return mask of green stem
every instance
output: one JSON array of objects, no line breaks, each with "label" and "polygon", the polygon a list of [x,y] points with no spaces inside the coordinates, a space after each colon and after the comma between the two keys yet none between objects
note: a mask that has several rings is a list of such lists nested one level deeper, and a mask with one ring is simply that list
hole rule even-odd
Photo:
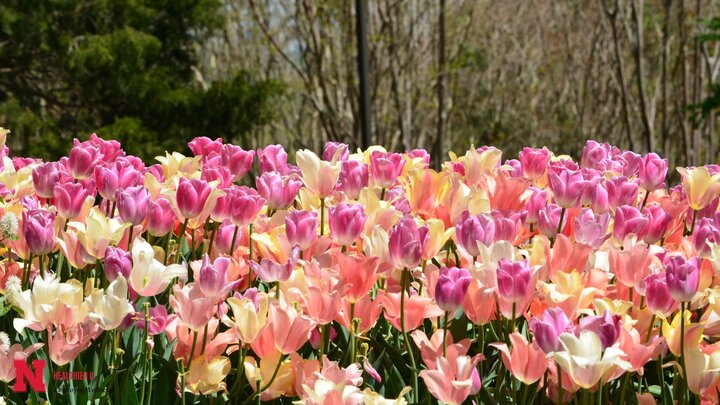
[{"label": "green stem", "polygon": [[417,402],[418,388],[417,368],[414,356],[408,335],[404,324],[405,318],[404,310],[405,306],[405,292],[408,288],[408,280],[409,273],[407,269],[404,269],[401,278],[401,297],[400,306],[401,318],[400,322],[402,335],[406,346],[410,361],[411,372],[413,378],[412,403]]},{"label": "green stem", "polygon": [[443,332],[443,338],[442,342],[443,346],[442,345],[443,353],[443,357],[447,357],[447,341],[446,339],[448,331],[448,325],[449,311],[445,311],[444,315]]},{"label": "green stem", "polygon": [[180,360],[179,358],[180,368],[181,390],[181,401],[182,405],[185,405],[185,371],[184,360],[182,357]]},{"label": "green stem", "polygon": [[651,319],[648,331],[646,336],[645,343],[648,343],[650,339],[652,330],[653,330],[655,321],[656,320],[656,316],[654,313],[651,318]]},{"label": "green stem", "polygon": [[208,254],[211,254],[213,245],[215,240],[217,231],[219,227],[219,223],[214,223],[210,226],[212,226],[212,230],[209,242],[208,249]]},{"label": "green stem", "polygon": [[688,395],[687,388],[687,372],[685,364],[684,346],[685,334],[685,323],[684,314],[686,306],[686,302],[681,302],[681,314],[680,319],[681,323],[680,350],[681,348],[680,358],[680,362],[682,370],[685,388],[683,392],[683,398]]},{"label": "green stem", "polygon": [[190,370],[194,355],[197,341],[198,333],[197,331],[192,332],[194,333],[191,349],[190,356],[188,362],[188,370]]},{"label": "green stem", "polygon": [[356,344],[354,316],[355,308],[355,303],[351,302],[350,306],[349,315],[350,328],[349,335],[349,343],[350,363],[351,364],[355,363],[356,351]]},{"label": "green stem", "polygon": [[562,230],[562,225],[564,218],[566,210],[567,209],[563,207],[561,210],[561,214],[559,220],[557,229],[556,234],[560,234]]},{"label": "green stem", "polygon": [[131,223],[131,225],[128,230],[129,234],[127,245],[127,251],[130,252],[132,251],[133,235],[134,231],[134,227]]},{"label": "green stem", "polygon": [[647,202],[650,193],[651,192],[646,190],[646,192],[643,200],[642,203],[640,210],[642,212]]},{"label": "green stem", "polygon": [[327,347],[329,344],[329,340],[330,324],[326,324],[321,326],[321,342],[319,351],[319,355],[318,359],[321,366],[323,362],[323,357],[327,351]]},{"label": "green stem", "polygon": [[[185,238],[185,234],[187,227],[189,219],[185,219],[180,229],[180,233],[178,239],[177,255],[176,259],[176,263],[180,265],[182,258],[182,244]],[[188,370],[189,368],[189,363],[188,365]]]},{"label": "green stem", "polygon": [[325,203],[325,199],[321,197],[320,206],[320,236],[324,236],[324,219]]}]

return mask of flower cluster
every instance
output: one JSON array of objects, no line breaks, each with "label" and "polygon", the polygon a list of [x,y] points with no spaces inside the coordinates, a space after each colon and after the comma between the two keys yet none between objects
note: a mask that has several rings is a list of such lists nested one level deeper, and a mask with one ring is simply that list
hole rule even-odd
[{"label": "flower cluster", "polygon": [[168,152],[150,166],[123,151],[120,144],[92,135],[88,141],[75,141],[69,155],[53,163],[11,156],[3,146],[0,176],[0,282],[1,308],[0,379],[7,384],[17,377],[9,359],[47,358],[54,368],[95,372],[98,395],[108,389],[110,401],[148,403],[171,394],[185,401],[248,398],[263,401],[285,398],[306,403],[414,403],[430,397],[447,404],[504,402],[638,401],[717,402],[720,386],[720,218],[720,166],[677,168],[681,184],[667,187],[668,162],[655,154],[641,155],[589,140],[579,162],[543,149],[524,148],[516,159],[505,159],[496,147],[472,148],[459,157],[453,153],[438,171],[430,168],[430,155],[422,149],[397,154],[376,146],[353,153],[348,145],[328,141],[321,156],[305,149],[296,152],[293,166],[282,146],[272,145],[255,151],[203,137],[190,141],[191,156]]}]

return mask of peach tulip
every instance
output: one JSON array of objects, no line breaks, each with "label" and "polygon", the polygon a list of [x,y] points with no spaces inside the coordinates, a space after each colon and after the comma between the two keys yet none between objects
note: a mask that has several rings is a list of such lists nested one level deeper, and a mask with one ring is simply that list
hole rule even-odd
[{"label": "peach tulip", "polygon": [[289,354],[298,350],[301,346],[307,342],[310,337],[311,329],[315,326],[313,320],[306,315],[299,312],[293,307],[287,304],[275,304],[270,307],[270,317],[271,323],[270,327],[274,336],[276,349],[284,354]]},{"label": "peach tulip", "polygon": [[[211,358],[205,354],[196,358],[192,363],[186,373],[184,391],[199,395],[208,395],[227,390],[226,389],[225,377],[230,373],[231,369],[230,359],[223,356],[219,356]],[[181,380],[178,376],[178,386]]]},{"label": "peach tulip", "polygon": [[496,343],[489,345],[498,349],[501,353],[503,363],[513,376],[519,380],[524,384],[531,385],[538,381],[544,374],[547,367],[547,362],[545,358],[545,354],[535,342],[529,343],[525,337],[519,333],[515,332],[509,336],[512,348],[512,352],[505,343]]}]

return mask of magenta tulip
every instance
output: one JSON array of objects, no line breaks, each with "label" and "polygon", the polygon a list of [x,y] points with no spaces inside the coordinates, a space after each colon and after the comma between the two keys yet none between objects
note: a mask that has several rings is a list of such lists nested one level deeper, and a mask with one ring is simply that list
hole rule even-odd
[{"label": "magenta tulip", "polygon": [[588,330],[594,332],[599,336],[603,350],[615,344],[618,340],[622,331],[621,318],[618,314],[613,314],[609,311],[605,311],[603,315],[599,316],[588,316],[580,319],[579,324],[580,330]]},{"label": "magenta tulip", "polygon": [[530,179],[535,180],[543,176],[547,168],[548,163],[550,159],[550,153],[547,148],[543,147],[542,149],[536,149],[525,147],[519,154],[519,160],[522,170],[524,176]]},{"label": "magenta tulip", "polygon": [[120,275],[126,278],[129,278],[132,267],[132,257],[130,253],[122,249],[110,246],[108,246],[105,251],[105,255],[103,261],[104,267],[103,269],[108,281],[112,282]]},{"label": "magenta tulip", "polygon": [[298,245],[303,251],[309,248],[317,238],[318,221],[316,212],[301,210],[296,210],[289,213],[285,218],[286,234],[291,246]]},{"label": "magenta tulip", "polygon": [[666,159],[662,159],[656,153],[648,153],[641,161],[639,170],[640,186],[644,189],[649,192],[655,191],[663,185],[668,171],[668,163]]},{"label": "magenta tulip", "polygon": [[255,151],[246,151],[238,146],[230,144],[226,144],[222,146],[221,159],[221,163],[223,166],[228,168],[233,177],[232,176],[233,181],[238,181],[244,177],[251,168],[254,160]]},{"label": "magenta tulip", "polygon": [[353,160],[348,160],[342,162],[339,178],[340,190],[344,192],[347,197],[351,199],[357,199],[362,189],[368,186],[369,178],[369,168],[365,163]]},{"label": "magenta tulip", "polygon": [[323,150],[322,159],[326,161],[346,161],[349,156],[349,149],[347,144],[329,141],[325,143],[324,152]]},{"label": "magenta tulip", "polygon": [[35,255],[38,256],[47,254],[54,250],[56,241],[54,228],[55,222],[55,213],[40,209],[34,209],[29,211],[23,211],[22,218],[22,233],[30,252]]},{"label": "magenta tulip", "polygon": [[666,282],[672,298],[679,302],[690,302],[696,293],[699,285],[700,271],[700,263],[697,257],[693,257],[688,260],[679,255],[674,255],[665,257],[663,262],[666,272]]},{"label": "magenta tulip", "polygon": [[405,162],[403,157],[401,154],[384,152],[375,150],[370,157],[370,174],[374,184],[379,187],[384,188],[388,188],[395,182],[402,172]]},{"label": "magenta tulip", "polygon": [[147,215],[147,228],[149,233],[154,236],[158,237],[166,235],[171,230],[176,218],[168,200],[160,196],[157,200],[148,202]]},{"label": "magenta tulip", "polygon": [[428,234],[428,229],[427,225],[419,227],[412,216],[403,216],[396,224],[391,231],[389,237],[389,255],[392,262],[398,269],[411,269],[415,267],[419,264]]},{"label": "magenta tulip", "polygon": [[228,190],[227,194],[231,196],[229,204],[229,218],[231,222],[237,226],[246,226],[252,223],[265,203],[265,199],[260,196],[257,191],[251,188],[243,186],[237,186]]},{"label": "magenta tulip", "polygon": [[330,229],[330,234],[334,241],[341,245],[348,246],[352,245],[355,240],[363,230],[367,216],[362,205],[358,204],[350,205],[341,203],[336,206],[330,208],[328,220]]},{"label": "magenta tulip", "polygon": [[649,222],[648,218],[642,216],[639,210],[632,206],[626,205],[618,208],[615,212],[613,230],[613,236],[618,242],[622,242],[628,234],[634,234],[640,238],[643,236],[643,232],[646,228]]},{"label": "magenta tulip", "polygon": [[440,270],[440,274],[436,284],[435,293],[435,299],[439,307],[445,311],[454,311],[462,305],[469,285],[472,280],[472,277],[467,269],[454,267],[448,268],[443,266]]},{"label": "magenta tulip", "polygon": [[79,183],[66,183],[62,184],[57,184],[54,189],[54,199],[56,207],[60,216],[66,219],[73,219],[78,216],[82,208],[83,203],[88,195],[88,188]]},{"label": "magenta tulip", "polygon": [[545,353],[555,352],[564,350],[558,338],[561,334],[572,331],[572,324],[564,312],[559,308],[547,308],[542,314],[540,319],[534,318],[530,319],[529,326],[538,345]]},{"label": "magenta tulip", "polygon": [[185,219],[195,218],[199,216],[203,209],[212,190],[208,183],[202,180],[195,179],[189,180],[185,178],[180,178],[176,193],[176,198],[177,204],[180,214]]},{"label": "magenta tulip", "polygon": [[302,180],[292,176],[283,176],[276,172],[265,172],[260,176],[255,178],[256,188],[260,196],[266,199],[269,210],[275,210],[288,208],[293,202],[297,195],[299,190],[303,185]]},{"label": "magenta tulip", "polygon": [[120,216],[124,222],[128,222],[134,225],[138,225],[144,222],[147,215],[150,198],[147,188],[143,186],[137,186],[124,189],[118,190],[116,197],[118,211]]},{"label": "magenta tulip", "polygon": [[585,181],[580,171],[562,170],[558,173],[556,172],[552,172],[548,174],[549,187],[553,194],[555,201],[560,207],[567,208],[575,206],[578,202],[584,189]]},{"label": "magenta tulip", "polygon": [[480,249],[478,246],[478,242],[486,246],[490,246],[494,240],[495,234],[495,224],[492,218],[482,214],[474,216],[470,215],[468,211],[463,211],[460,222],[455,227],[455,234],[458,245],[471,256],[475,257],[480,254]]},{"label": "magenta tulip", "polygon": [[510,302],[516,303],[522,301],[530,291],[530,283],[533,273],[533,269],[527,260],[516,261],[512,261],[505,259],[498,260],[497,277],[498,294],[504,299]]}]

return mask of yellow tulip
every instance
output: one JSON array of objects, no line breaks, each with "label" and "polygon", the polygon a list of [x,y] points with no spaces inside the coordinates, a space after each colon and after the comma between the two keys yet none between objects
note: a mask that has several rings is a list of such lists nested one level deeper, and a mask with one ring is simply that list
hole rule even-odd
[{"label": "yellow tulip", "polygon": [[631,364],[620,358],[626,354],[616,346],[607,347],[603,352],[601,340],[595,332],[585,330],[580,332],[579,338],[569,333],[564,333],[558,337],[565,350],[553,354],[554,358],[558,364],[570,377],[575,383],[583,388],[589,389],[593,387],[602,379],[604,384],[609,379],[617,367],[626,370],[630,368]]},{"label": "yellow tulip", "polygon": [[259,335],[266,323],[268,310],[268,299],[267,294],[258,291],[257,296],[258,302],[256,307],[254,301],[246,297],[231,297],[226,300],[233,314],[232,324],[241,341],[247,344],[252,343]]},{"label": "yellow tulip", "polygon": [[189,392],[201,395],[207,395],[227,390],[225,380],[231,369],[231,362],[227,357],[221,356],[215,357],[211,359],[206,359],[204,354],[193,359],[190,369],[187,371],[184,389]]},{"label": "yellow tulip", "polygon": [[720,173],[711,175],[706,167],[697,167],[695,168],[677,168],[677,170],[682,176],[682,186],[691,208],[695,210],[699,210],[705,207],[720,194]]},{"label": "yellow tulip", "polygon": [[308,150],[299,150],[296,154],[296,161],[302,173],[302,178],[306,187],[319,197],[323,198],[331,194],[335,187],[340,173],[340,166],[337,164],[331,164],[331,162],[324,161],[313,152]]},{"label": "yellow tulip", "polygon": [[132,224],[128,223],[122,223],[114,218],[110,219],[105,216],[97,207],[92,207],[84,222],[72,221],[68,223],[68,227],[75,229],[78,239],[89,255],[99,259],[104,258],[105,250],[109,245],[116,245],[123,236],[125,230]]}]

